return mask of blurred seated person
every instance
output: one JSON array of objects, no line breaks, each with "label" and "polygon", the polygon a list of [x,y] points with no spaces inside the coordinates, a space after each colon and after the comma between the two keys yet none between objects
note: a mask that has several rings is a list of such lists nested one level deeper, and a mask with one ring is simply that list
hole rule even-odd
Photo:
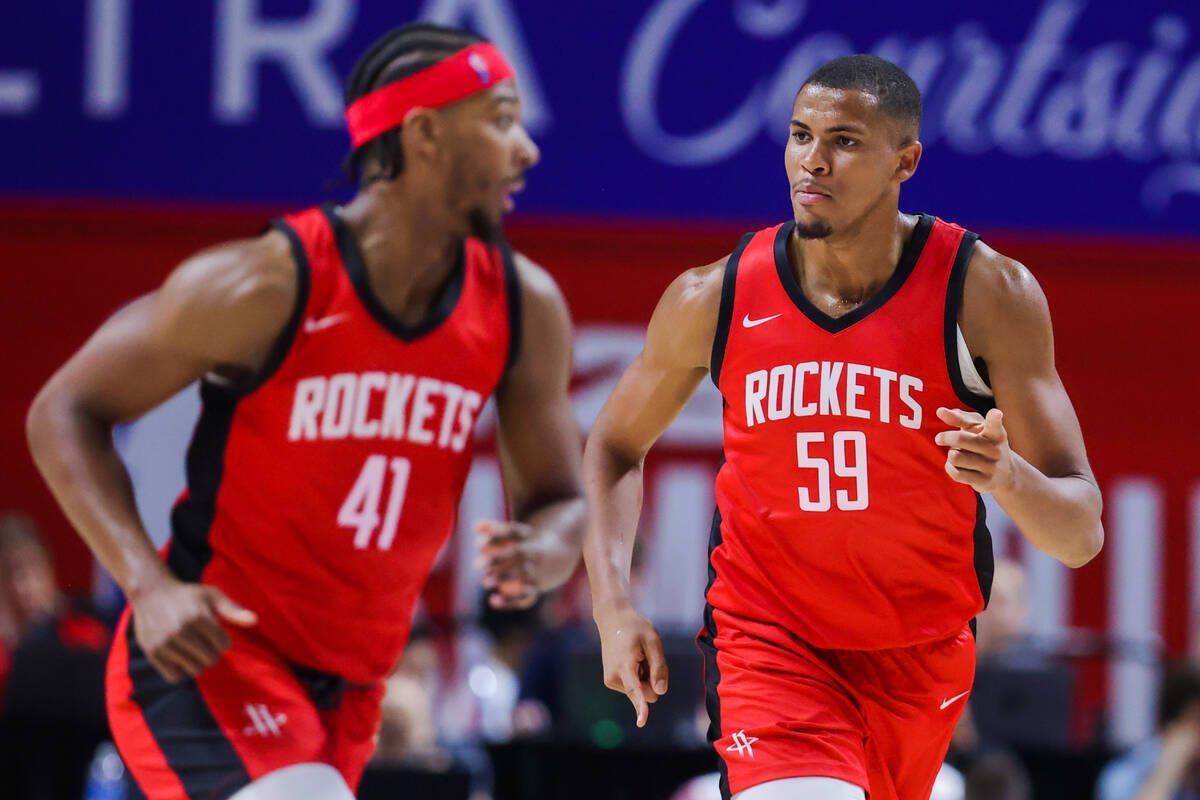
[{"label": "blurred seated person", "polygon": [[1097,786],[1096,800],[1200,800],[1200,666],[1185,663],[1168,670],[1164,676],[1159,695],[1158,708],[1158,732],[1154,737],[1136,746],[1124,756],[1109,763],[1101,773]]},{"label": "blurred seated person", "polygon": [[1029,774],[1023,764],[1012,754],[1002,751],[992,751],[975,760],[965,777],[965,800],[1032,800],[1032,786]]},{"label": "blurred seated person", "polygon": [[977,616],[976,652],[979,664],[991,664],[1021,666],[1040,666],[1045,658],[1030,641],[1028,593],[1025,569],[1019,562],[1008,558],[998,558],[995,562],[993,581],[987,608]]},{"label": "blurred seated person", "polygon": [[66,601],[57,590],[52,555],[30,517],[19,513],[0,516],[0,592],[17,629],[0,721],[0,753],[7,798],[14,800],[80,800],[87,769],[98,744],[109,737],[104,701],[104,670],[112,630],[84,601]]},{"label": "blurred seated person", "polygon": [[377,746],[372,758],[372,763],[399,765],[432,771],[442,771],[450,767],[451,757],[437,745],[437,731],[434,707],[439,666],[437,653],[426,628],[416,626],[396,669],[386,681]]}]

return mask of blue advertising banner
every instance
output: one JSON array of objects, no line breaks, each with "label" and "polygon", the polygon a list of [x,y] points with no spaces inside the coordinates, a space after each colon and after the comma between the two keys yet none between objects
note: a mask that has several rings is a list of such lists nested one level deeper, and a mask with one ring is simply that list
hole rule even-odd
[{"label": "blue advertising banner", "polygon": [[608,217],[778,219],[790,214],[782,157],[793,95],[810,71],[830,58],[854,52],[874,52],[903,66],[925,95],[924,161],[905,191],[904,208],[930,211],[972,227],[1189,234],[1200,233],[1200,4],[1186,0],[1016,0],[1004,3],[927,0],[918,4],[814,3],[803,0],[650,0],[643,2],[540,0],[216,0],[201,3],[119,0],[7,4],[0,12],[0,193],[15,196],[185,200],[300,205],[325,198],[349,142],[342,128],[342,80],[368,43],[396,24],[419,18],[468,27],[497,42],[519,70],[527,124],[544,153],[517,208],[542,213]]}]

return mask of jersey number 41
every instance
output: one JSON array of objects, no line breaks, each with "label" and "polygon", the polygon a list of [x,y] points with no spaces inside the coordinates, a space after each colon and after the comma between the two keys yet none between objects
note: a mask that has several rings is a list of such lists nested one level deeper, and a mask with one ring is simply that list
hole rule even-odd
[{"label": "jersey number 41", "polygon": [[[368,549],[376,529],[380,529],[376,545],[379,550],[389,550],[394,542],[406,495],[411,471],[411,463],[408,458],[396,457],[389,459],[383,455],[371,455],[367,459],[359,476],[338,512],[337,521],[339,526],[355,530],[354,545],[355,549]],[[391,476],[391,484],[386,506],[381,518],[380,513],[385,484],[389,471]]]}]

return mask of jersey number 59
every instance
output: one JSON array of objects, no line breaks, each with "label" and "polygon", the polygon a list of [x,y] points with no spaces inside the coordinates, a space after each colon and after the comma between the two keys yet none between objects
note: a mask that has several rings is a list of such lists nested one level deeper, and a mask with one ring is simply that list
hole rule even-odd
[{"label": "jersey number 59", "polygon": [[[797,487],[800,508],[805,511],[822,512],[831,510],[832,500],[836,499],[837,509],[844,511],[854,511],[867,509],[869,503],[865,432],[859,431],[836,431],[832,437],[832,458],[833,474],[842,477],[855,479],[855,493],[853,497],[848,489],[839,489],[832,493],[829,458],[814,457],[809,447],[825,444],[824,432],[797,432],[798,468],[816,470],[816,495],[815,500],[809,488],[804,486]],[[853,451],[852,463],[848,455],[852,447]]]}]

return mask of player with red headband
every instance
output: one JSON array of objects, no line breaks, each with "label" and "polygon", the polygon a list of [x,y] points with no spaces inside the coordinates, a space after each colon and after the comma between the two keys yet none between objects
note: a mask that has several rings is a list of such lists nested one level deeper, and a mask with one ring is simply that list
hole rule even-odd
[{"label": "player with red headband", "polygon": [[[578,559],[582,516],[579,437],[568,402],[571,330],[565,302],[546,272],[506,247],[499,224],[539,153],[520,122],[520,103],[511,68],[495,47],[459,30],[414,24],[387,34],[363,55],[349,80],[347,122],[354,147],[346,167],[361,183],[352,202],[286,215],[258,238],[223,244],[186,260],[158,290],[116,313],[45,386],[28,415],[29,438],[37,463],[69,518],[129,597],[108,666],[109,711],[116,742],[139,787],[153,800],[349,799],[375,743],[384,679],[402,651],[421,586],[451,530],[469,465],[474,427],[488,396],[496,397],[502,470],[513,521],[481,521],[486,584],[496,607],[523,607],[570,575]],[[188,487],[172,513],[173,538],[160,559],[138,519],[129,480],[112,446],[112,426],[139,416],[199,379],[204,407],[188,453]]]}]

